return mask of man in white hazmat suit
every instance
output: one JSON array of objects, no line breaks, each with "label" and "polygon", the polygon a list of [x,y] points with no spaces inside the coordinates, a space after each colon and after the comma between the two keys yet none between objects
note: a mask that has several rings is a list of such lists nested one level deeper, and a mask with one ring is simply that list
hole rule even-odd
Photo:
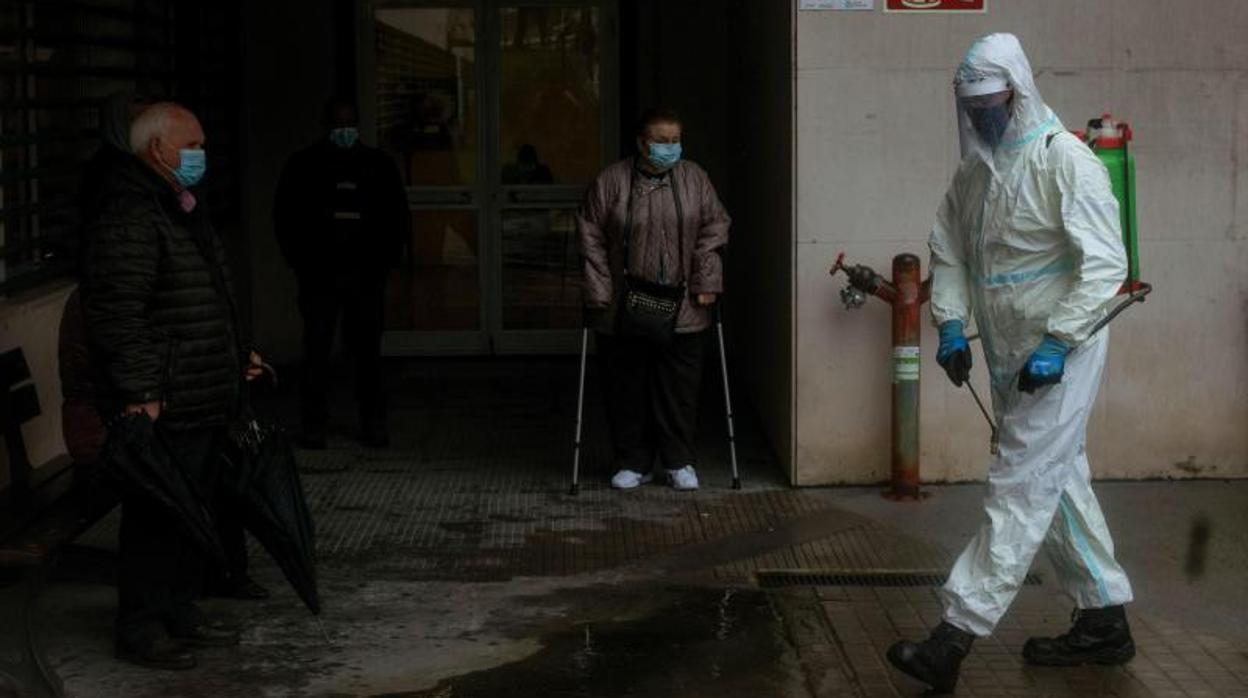
[{"label": "man in white hazmat suit", "polygon": [[958,559],[942,592],[945,618],[926,641],[896,643],[887,654],[894,666],[941,691],[951,691],[974,636],[989,636],[1015,596],[1037,552],[1043,545],[1055,564],[1063,588],[1077,606],[1073,629],[1061,637],[1029,639],[1023,651],[1028,662],[1047,665],[1116,664],[1129,660],[1135,653],[1123,606],[1132,599],[1131,586],[1113,554],[1113,544],[1091,486],[1085,447],[1086,428],[1106,359],[1107,331],[1090,334],[1125,279],[1127,264],[1121,237],[1118,208],[1105,167],[1078,138],[1068,133],[1038,92],[1023,48],[1012,34],[991,34],[974,42],[956,72],[955,85],[963,159],[939,211],[930,241],[933,280],[932,309],[941,337],[937,359],[958,387],[968,378],[972,355],[963,329],[974,315],[992,382],[993,405],[1000,431],[1000,454],[990,463],[985,523]]}]

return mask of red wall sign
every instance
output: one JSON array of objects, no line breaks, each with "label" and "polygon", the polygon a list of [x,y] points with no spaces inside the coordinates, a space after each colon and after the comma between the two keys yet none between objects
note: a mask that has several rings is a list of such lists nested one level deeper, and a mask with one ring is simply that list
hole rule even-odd
[{"label": "red wall sign", "polygon": [[981,13],[986,11],[987,0],[886,0],[885,10],[889,12],[974,12]]}]

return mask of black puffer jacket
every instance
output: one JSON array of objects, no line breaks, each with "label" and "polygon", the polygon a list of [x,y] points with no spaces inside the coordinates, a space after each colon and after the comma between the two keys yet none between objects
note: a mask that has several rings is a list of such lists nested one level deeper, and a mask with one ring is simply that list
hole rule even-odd
[{"label": "black puffer jacket", "polygon": [[171,428],[198,428],[225,424],[237,406],[243,368],[242,343],[239,337],[229,271],[222,244],[212,227],[203,200],[189,213],[184,213],[173,188],[137,158],[128,157],[105,189],[101,214],[89,224],[83,298],[92,350],[105,371],[105,410],[158,400],[163,402],[161,421]]}]

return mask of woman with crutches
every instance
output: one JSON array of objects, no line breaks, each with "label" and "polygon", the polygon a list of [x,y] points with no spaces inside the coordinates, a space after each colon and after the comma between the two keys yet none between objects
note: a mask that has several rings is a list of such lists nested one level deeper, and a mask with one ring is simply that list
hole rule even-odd
[{"label": "woman with crutches", "polygon": [[580,249],[583,260],[587,327],[597,334],[616,472],[611,486],[628,490],[653,480],[656,455],[667,483],[677,490],[697,490],[695,443],[696,415],[706,333],[712,322],[712,307],[723,290],[723,266],[719,251],[727,242],[731,222],[703,168],[681,158],[681,121],[673,110],[650,109],[640,119],[636,133],[637,154],[606,167],[588,188],[585,203],[577,215]]}]

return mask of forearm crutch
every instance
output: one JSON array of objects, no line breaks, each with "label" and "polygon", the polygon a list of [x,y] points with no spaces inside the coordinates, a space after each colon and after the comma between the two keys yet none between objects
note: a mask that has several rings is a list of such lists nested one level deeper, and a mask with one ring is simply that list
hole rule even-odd
[{"label": "forearm crutch", "polygon": [[716,330],[718,341],[726,414],[727,431],[730,454],[732,481],[732,489],[737,490],[741,489],[735,440],[734,422],[727,367],[722,315],[722,299],[716,306],[715,310]]},{"label": "forearm crutch", "polygon": [[582,438],[583,412],[587,355],[587,349],[589,330],[586,326],[582,331],[576,416],[570,493],[572,497],[579,493],[579,472]]}]

